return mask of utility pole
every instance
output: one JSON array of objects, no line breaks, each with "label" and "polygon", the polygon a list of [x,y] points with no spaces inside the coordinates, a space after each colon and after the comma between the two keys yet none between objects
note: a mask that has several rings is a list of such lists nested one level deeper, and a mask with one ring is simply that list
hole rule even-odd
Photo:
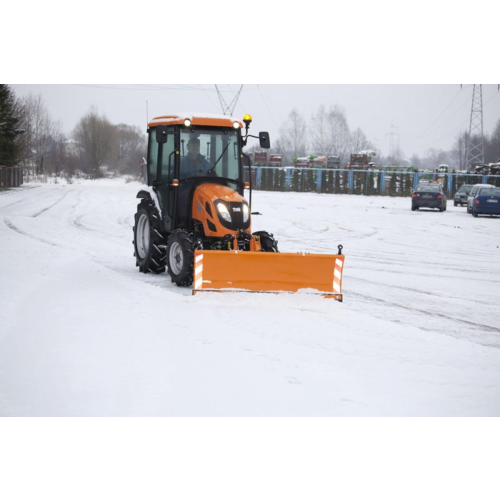
[{"label": "utility pole", "polygon": [[[475,166],[479,164],[483,165],[485,161],[484,148],[483,119],[482,86],[474,84],[473,87],[473,91],[469,134],[467,138],[466,155],[466,168],[470,171]],[[472,140],[474,133],[478,138],[477,142]]]},{"label": "utility pole", "polygon": [[215,87],[217,91],[219,99],[222,109],[224,115],[227,115],[232,116],[233,113],[244,85],[242,84],[239,90],[236,95],[230,103],[229,106],[226,102],[223,97],[221,92],[218,87],[215,83]]}]

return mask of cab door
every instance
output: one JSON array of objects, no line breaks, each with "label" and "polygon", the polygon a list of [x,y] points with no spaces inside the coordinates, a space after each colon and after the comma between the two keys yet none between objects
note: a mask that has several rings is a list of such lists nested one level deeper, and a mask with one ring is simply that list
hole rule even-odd
[{"label": "cab door", "polygon": [[158,196],[162,211],[163,227],[166,231],[173,231],[173,226],[174,188],[170,185],[175,177],[175,170],[177,158],[175,140],[175,127],[158,126],[150,129],[149,136],[147,180],[148,185],[153,187]]}]

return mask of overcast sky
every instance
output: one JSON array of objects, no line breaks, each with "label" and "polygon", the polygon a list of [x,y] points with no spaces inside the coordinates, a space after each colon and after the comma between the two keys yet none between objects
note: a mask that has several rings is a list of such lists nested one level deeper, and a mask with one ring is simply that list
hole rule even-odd
[{"label": "overcast sky", "polygon": [[[395,141],[399,140],[400,147],[409,158],[414,152],[423,157],[429,148],[450,149],[458,132],[468,130],[471,110],[472,94],[472,85],[464,84],[462,90],[459,84],[419,85],[289,85],[245,84],[241,93],[233,115],[240,118],[246,113],[250,113],[254,120],[251,130],[255,133],[266,130],[271,133],[271,141],[279,136],[279,130],[291,110],[295,108],[309,121],[320,105],[330,106],[336,104],[344,107],[351,130],[360,127],[371,141],[385,154],[389,154],[390,132]],[[64,132],[69,135],[80,118],[93,106],[113,123],[126,123],[146,129],[146,101],[148,102],[149,118],[175,111],[205,112],[222,114],[222,108],[214,85],[204,84],[62,85],[11,85],[17,95],[41,94],[52,118],[61,122]],[[483,85],[484,129],[485,134],[491,133],[500,115],[500,96],[496,84]],[[240,85],[218,84],[227,103],[235,97]]]}]

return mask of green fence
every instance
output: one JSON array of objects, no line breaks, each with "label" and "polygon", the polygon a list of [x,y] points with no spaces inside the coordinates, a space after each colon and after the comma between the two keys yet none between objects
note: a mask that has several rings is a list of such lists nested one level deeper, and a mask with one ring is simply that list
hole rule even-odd
[{"label": "green fence", "polygon": [[[430,174],[426,172],[389,172],[370,170],[327,169],[284,167],[252,167],[252,179],[253,189],[269,191],[310,192],[339,194],[374,195],[406,197],[410,196],[421,179],[442,183],[444,191],[450,198],[464,184],[475,184],[479,183],[490,184],[500,187],[500,176],[489,176],[470,174]],[[248,168],[247,167],[246,177],[248,181]]]}]

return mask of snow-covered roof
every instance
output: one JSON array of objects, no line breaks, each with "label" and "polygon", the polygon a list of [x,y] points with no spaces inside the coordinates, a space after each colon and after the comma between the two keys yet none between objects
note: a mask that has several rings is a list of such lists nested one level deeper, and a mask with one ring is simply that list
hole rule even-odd
[{"label": "snow-covered roof", "polygon": [[163,124],[168,125],[179,124],[183,124],[186,119],[189,119],[193,125],[209,126],[232,127],[235,122],[239,123],[240,127],[244,127],[242,121],[237,118],[225,115],[205,113],[199,112],[200,113],[186,112],[178,112],[160,116],[155,118],[149,123],[149,127],[155,126]]}]

